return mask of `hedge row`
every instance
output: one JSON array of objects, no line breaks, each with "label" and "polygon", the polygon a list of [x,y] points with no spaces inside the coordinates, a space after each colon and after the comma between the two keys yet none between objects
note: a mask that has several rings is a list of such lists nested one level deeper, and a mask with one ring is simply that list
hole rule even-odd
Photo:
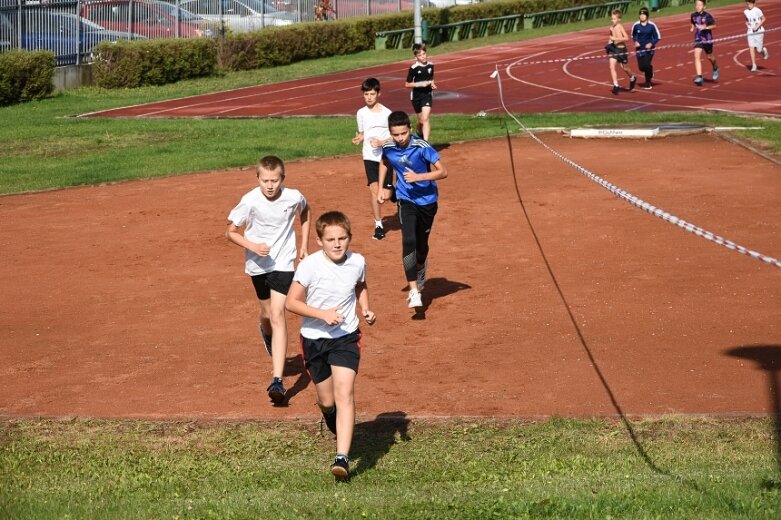
[{"label": "hedge row", "polygon": [[2,106],[44,98],[50,95],[54,89],[53,78],[56,61],[53,53],[46,51],[27,52],[23,51],[10,51],[0,54],[0,106]]}]

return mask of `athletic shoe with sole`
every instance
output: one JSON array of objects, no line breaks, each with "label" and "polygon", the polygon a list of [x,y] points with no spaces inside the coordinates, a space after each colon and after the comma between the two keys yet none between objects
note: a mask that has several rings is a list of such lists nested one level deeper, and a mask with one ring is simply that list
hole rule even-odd
[{"label": "athletic shoe with sole", "polygon": [[612,88],[612,94],[617,95],[618,95],[620,89],[618,85],[614,85]]},{"label": "athletic shoe with sole", "polygon": [[263,327],[262,322],[259,325],[259,331],[263,339],[264,345],[266,350],[270,357],[272,354],[272,337],[270,334],[266,334]]},{"label": "athletic shoe with sole", "polygon": [[650,82],[646,82],[642,85],[642,89],[649,90],[650,90],[653,88],[653,84]]},{"label": "athletic shoe with sole", "polygon": [[695,77],[694,80],[695,85],[700,86],[703,84],[703,77],[699,75]]},{"label": "athletic shoe with sole", "polygon": [[337,415],[336,410],[336,406],[334,406],[331,411],[327,412],[322,410],[323,420],[329,430],[335,435],[337,434],[336,425],[336,421]]},{"label": "athletic shoe with sole", "polygon": [[750,69],[751,72],[756,72],[758,71],[758,67],[756,65],[752,65]]},{"label": "athletic shoe with sole", "polygon": [[717,68],[713,70],[712,80],[715,81],[717,81],[720,75],[720,69]]},{"label": "athletic shoe with sole", "polygon": [[408,306],[411,310],[417,307],[422,307],[422,297],[420,292],[416,290],[410,290],[407,298]]},{"label": "athletic shoe with sole", "polygon": [[285,397],[286,391],[283,385],[282,380],[278,378],[274,378],[271,384],[267,389],[268,395],[271,400],[274,404],[279,404],[283,402]]},{"label": "athletic shoe with sole", "polygon": [[629,89],[630,91],[634,89],[636,84],[637,79],[636,76],[632,76],[630,79],[630,85]]},{"label": "athletic shoe with sole", "polygon": [[376,229],[375,230],[372,238],[375,240],[383,240],[385,237],[385,231],[382,226],[378,226],[374,228]]},{"label": "athletic shoe with sole", "polygon": [[769,53],[766,47],[763,47],[762,52],[764,60],[769,58]]},{"label": "athletic shoe with sole", "polygon": [[422,291],[426,282],[427,266],[427,260],[425,260],[423,265],[421,269],[417,270],[417,277],[416,279],[418,291]]},{"label": "athletic shoe with sole", "polygon": [[344,481],[348,480],[350,476],[349,467],[349,463],[347,459],[341,456],[337,456],[334,462],[331,466],[331,472],[337,481]]}]

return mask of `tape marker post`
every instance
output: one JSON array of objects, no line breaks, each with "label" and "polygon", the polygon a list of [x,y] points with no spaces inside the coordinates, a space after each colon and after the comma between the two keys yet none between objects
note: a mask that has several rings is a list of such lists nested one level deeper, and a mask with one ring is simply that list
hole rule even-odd
[{"label": "tape marker post", "polygon": [[723,237],[693,224],[649,203],[609,182],[558,152],[545,143],[509,111],[506,106],[503,97],[501,78],[498,64],[490,77],[497,80],[500,102],[506,114],[516,122],[523,131],[557,158],[621,199],[650,214],[682,229],[716,244],[776,267],[781,269],[781,260],[747,248]]}]

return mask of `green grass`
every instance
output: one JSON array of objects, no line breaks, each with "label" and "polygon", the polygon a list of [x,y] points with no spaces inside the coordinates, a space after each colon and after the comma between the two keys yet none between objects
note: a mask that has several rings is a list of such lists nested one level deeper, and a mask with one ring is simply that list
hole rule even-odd
[{"label": "green grass", "polygon": [[679,417],[636,421],[637,446],[620,423],[615,421],[553,419],[542,422],[464,422],[410,423],[402,419],[358,424],[352,454],[353,480],[347,484],[335,484],[328,470],[335,443],[330,435],[320,435],[317,425],[304,423],[195,424],[76,420],[72,421],[13,420],[0,423],[0,515],[9,518],[375,518],[513,518],[534,517],[579,518],[777,518],[781,513],[781,490],[771,421],[758,419],[724,420]]},{"label": "green grass", "polygon": [[[349,138],[354,132],[353,117],[315,118],[214,120],[114,119],[83,119],[70,116],[99,110],[310,76],[409,59],[408,50],[362,52],[358,54],[304,62],[282,67],[243,72],[158,87],[118,90],[87,88],[68,91],[48,100],[0,108],[0,193],[11,193],[188,173],[251,165],[261,154],[274,153],[287,160],[357,153]],[[763,130],[742,132],[744,136],[775,152],[781,151],[781,122],[707,113],[642,114],[618,112],[602,114],[544,114],[522,115],[522,121],[531,126],[572,126],[627,123],[689,122],[723,126],[764,126]],[[504,135],[503,118],[436,115],[435,142],[441,143]],[[437,47],[434,52],[440,53],[604,25],[603,19],[590,22],[525,31],[486,39],[455,42]],[[692,6],[665,9],[664,14],[688,11]],[[712,7],[736,2],[721,0],[710,3]]]}]

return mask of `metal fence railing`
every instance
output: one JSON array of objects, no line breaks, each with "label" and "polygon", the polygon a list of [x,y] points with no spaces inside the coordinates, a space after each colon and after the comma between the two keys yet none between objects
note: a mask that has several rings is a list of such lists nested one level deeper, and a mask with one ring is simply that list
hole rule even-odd
[{"label": "metal fence railing", "polygon": [[[409,10],[413,9],[413,0],[0,0],[0,52],[15,49],[53,51],[59,65],[76,64],[90,60],[94,47],[102,41],[135,40],[139,39],[213,37],[230,32],[243,32],[310,21],[341,19]],[[476,2],[482,0],[420,0],[424,7],[442,7],[450,5]]]}]

